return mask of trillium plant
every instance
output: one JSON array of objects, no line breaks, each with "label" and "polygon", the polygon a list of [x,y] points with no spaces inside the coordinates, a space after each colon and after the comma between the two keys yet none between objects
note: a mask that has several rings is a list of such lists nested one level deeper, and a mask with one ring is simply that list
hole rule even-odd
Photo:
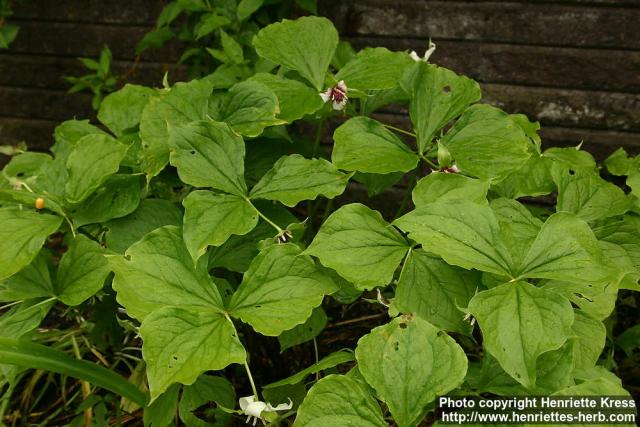
[{"label": "trillium plant", "polygon": [[145,425],[225,426],[243,423],[304,426],[413,426],[434,421],[438,396],[589,395],[628,396],[610,358],[615,349],[605,326],[615,309],[618,292],[639,291],[640,265],[640,160],[618,150],[600,167],[589,153],[577,147],[542,149],[538,123],[481,102],[478,83],[432,62],[433,43],[424,56],[377,47],[354,51],[324,17],[304,17],[266,25],[251,41],[261,65],[239,81],[217,72],[201,79],[150,88],[128,84],[102,101],[97,123],[73,119],[57,126],[52,153],[20,152],[4,167],[0,184],[0,295],[4,308],[0,324],[0,360],[5,393],[4,416],[10,417],[19,405],[20,391],[46,384],[73,384],[63,399],[75,408],[62,424],[100,417],[111,420],[144,415]]}]

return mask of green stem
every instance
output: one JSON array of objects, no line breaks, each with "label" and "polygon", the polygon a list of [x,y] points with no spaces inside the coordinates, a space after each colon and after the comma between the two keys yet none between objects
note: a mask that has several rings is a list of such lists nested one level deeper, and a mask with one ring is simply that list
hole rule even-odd
[{"label": "green stem", "polygon": [[250,199],[245,197],[245,199],[253,208],[262,219],[273,227],[279,232],[277,233],[282,233],[284,230],[280,227],[274,222],[272,221],[258,210],[253,204]]},{"label": "green stem", "polygon": [[417,135],[414,133],[407,131],[404,130],[391,125],[385,124],[383,122],[383,126],[387,128],[395,131],[401,133],[405,134],[412,137],[417,138]]},{"label": "green stem", "polygon": [[313,148],[312,157],[317,157],[320,145],[320,143],[322,139],[322,133],[324,126],[324,119],[320,121],[316,130],[316,134],[315,135]]},{"label": "green stem", "polygon": [[[247,360],[245,360],[244,364],[245,370],[249,379],[250,384],[254,395],[257,400],[259,400],[260,399],[254,380],[250,370]],[[225,311],[224,315],[227,320],[231,325],[233,329],[236,336],[240,336],[239,335],[235,326],[235,325],[229,315]]]},{"label": "green stem", "polygon": [[439,169],[439,166],[434,163],[425,156],[422,154],[420,154],[420,158],[424,161],[431,167],[435,169]]},{"label": "green stem", "polygon": [[407,252],[407,253],[403,261],[403,265],[402,265],[400,273],[398,277],[397,283],[399,283],[401,280],[404,273],[407,262],[409,257],[413,250],[412,246]]},{"label": "green stem", "polygon": [[397,211],[394,216],[394,220],[400,216],[406,207],[416,183],[417,179],[416,178],[417,173],[415,169],[412,173],[409,184],[407,188],[404,193],[403,198],[399,207]]},{"label": "green stem", "polygon": [[[316,338],[314,336],[313,341],[314,351],[315,361],[316,365],[319,361],[319,354],[317,342]],[[316,372],[316,381],[319,381],[320,379],[320,371]]]}]

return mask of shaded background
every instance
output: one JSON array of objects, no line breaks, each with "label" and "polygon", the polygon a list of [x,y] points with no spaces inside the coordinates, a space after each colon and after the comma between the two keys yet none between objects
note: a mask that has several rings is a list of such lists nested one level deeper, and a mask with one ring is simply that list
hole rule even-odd
[{"label": "shaded background", "polygon": [[[640,152],[640,0],[619,0],[507,1],[501,2],[472,1],[384,0],[319,0],[320,14],[330,18],[343,36],[357,47],[384,46],[396,50],[413,49],[423,54],[428,36],[438,44],[431,61],[472,77],[481,83],[484,99],[512,113],[523,113],[541,122],[544,145],[575,145],[584,140],[584,147],[601,159],[621,145],[634,154]],[[15,5],[11,21],[21,27],[18,37],[8,50],[0,50],[0,145],[25,140],[33,149],[45,149],[52,144],[52,132],[57,123],[72,118],[94,118],[90,93],[67,94],[68,85],[60,76],[85,74],[76,57],[96,57],[106,43],[113,52],[115,74],[126,75],[126,81],[159,86],[164,72],[168,70],[173,81],[182,74],[175,64],[182,51],[175,43],[160,50],[149,50],[136,60],[135,45],[151,29],[162,7],[161,0],[29,0]],[[389,110],[382,112],[388,122],[406,124],[406,111]]]}]

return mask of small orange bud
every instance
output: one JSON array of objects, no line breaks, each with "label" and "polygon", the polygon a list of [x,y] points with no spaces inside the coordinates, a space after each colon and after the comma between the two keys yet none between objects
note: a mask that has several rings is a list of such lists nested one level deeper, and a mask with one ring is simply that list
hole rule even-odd
[{"label": "small orange bud", "polygon": [[40,197],[35,200],[35,208],[39,210],[42,210],[45,206],[45,200],[42,198]]}]

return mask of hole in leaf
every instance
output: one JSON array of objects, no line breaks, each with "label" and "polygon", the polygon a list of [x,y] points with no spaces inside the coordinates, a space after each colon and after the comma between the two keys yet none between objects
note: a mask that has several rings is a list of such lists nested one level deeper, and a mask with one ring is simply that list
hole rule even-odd
[{"label": "hole in leaf", "polygon": [[399,326],[401,329],[405,329],[407,328],[407,324],[403,322],[402,321],[399,325]]},{"label": "hole in leaf", "polygon": [[191,150],[190,153],[190,154],[195,155],[196,153],[196,151],[195,150]]},{"label": "hole in leaf", "polygon": [[450,93],[451,91],[451,87],[449,85],[445,85],[447,86],[444,86],[442,90],[443,90],[444,93]]}]

